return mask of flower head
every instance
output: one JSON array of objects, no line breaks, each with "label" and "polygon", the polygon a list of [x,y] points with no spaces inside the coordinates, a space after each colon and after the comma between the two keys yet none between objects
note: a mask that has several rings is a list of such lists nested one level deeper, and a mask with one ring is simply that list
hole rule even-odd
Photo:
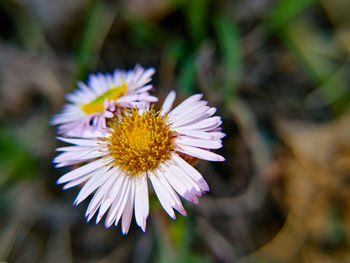
[{"label": "flower head", "polygon": [[212,117],[216,109],[208,106],[206,101],[201,100],[202,95],[198,94],[190,97],[170,111],[176,94],[172,91],[166,99],[160,112],[156,112],[153,107],[142,110],[135,108],[122,114],[118,117],[113,118],[110,131],[103,138],[87,139],[80,139],[60,138],[62,141],[75,145],[56,149],[62,152],[54,160],[58,167],[76,164],[89,161],[88,163],[67,173],[58,180],[59,185],[66,182],[65,189],[85,183],[75,201],[76,206],[94,192],[94,195],[86,211],[86,216],[89,221],[98,210],[96,222],[97,224],[106,213],[105,227],[116,225],[122,217],[122,231],[125,235],[128,231],[134,209],[137,224],[145,231],[147,218],[149,213],[148,194],[148,178],[162,206],[171,218],[175,218],[174,208],[182,214],[187,215],[178,196],[179,195],[191,202],[198,203],[198,197],[210,189],[199,172],[183,159],[184,155],[211,161],[224,161],[223,157],[210,151],[222,147],[221,139],[226,135],[220,131],[221,120],[219,116]]},{"label": "flower head", "polygon": [[58,125],[58,133],[68,137],[93,137],[103,132],[106,127],[106,118],[114,118],[115,112],[123,108],[139,107],[143,108],[147,106],[152,102],[157,101],[157,97],[150,96],[148,92],[152,87],[149,83],[154,72],[153,67],[146,70],[137,64],[134,69],[127,71],[116,69],[113,74],[90,74],[87,85],[82,82],[77,82],[78,89],[67,95],[66,98],[70,103],[63,106],[63,111],[53,117],[51,124]]}]

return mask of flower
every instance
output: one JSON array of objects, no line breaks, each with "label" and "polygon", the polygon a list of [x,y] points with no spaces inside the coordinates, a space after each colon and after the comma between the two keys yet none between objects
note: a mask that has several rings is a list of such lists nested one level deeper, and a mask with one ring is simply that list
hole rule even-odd
[{"label": "flower", "polygon": [[80,87],[65,97],[70,103],[64,105],[61,113],[54,115],[51,124],[58,125],[58,133],[67,137],[93,137],[100,132],[104,132],[106,125],[106,118],[113,118],[117,109],[124,108],[139,107],[143,108],[151,102],[157,101],[157,97],[150,96],[148,92],[152,87],[149,83],[155,71],[153,68],[145,69],[137,64],[134,69],[127,71],[116,69],[113,74],[103,74],[99,73],[90,75],[88,81],[87,85],[80,81],[76,84]]},{"label": "flower", "polygon": [[65,183],[64,189],[76,186],[85,183],[74,202],[76,206],[91,194],[95,192],[86,212],[88,222],[98,210],[96,221],[97,224],[107,211],[105,226],[110,227],[114,222],[116,226],[122,217],[122,234],[128,233],[133,211],[134,209],[136,222],[145,232],[147,218],[149,213],[148,190],[148,178],[162,206],[171,218],[175,219],[174,208],[183,215],[187,215],[177,194],[189,201],[198,204],[198,197],[210,189],[199,172],[183,159],[182,156],[190,156],[211,161],[225,161],[223,157],[210,151],[222,147],[221,139],[226,135],[220,131],[221,118],[217,116],[211,117],[217,109],[207,106],[207,101],[201,100],[202,94],[193,95],[170,111],[175,97],[175,92],[170,92],[165,101],[161,111],[156,112],[152,106],[143,110],[135,108],[123,113],[111,121],[111,128],[108,134],[102,138],[86,139],[58,138],[63,141],[75,145],[56,149],[61,152],[53,161],[57,167],[61,167],[86,162],[88,163],[67,173],[57,180],[58,185]]}]

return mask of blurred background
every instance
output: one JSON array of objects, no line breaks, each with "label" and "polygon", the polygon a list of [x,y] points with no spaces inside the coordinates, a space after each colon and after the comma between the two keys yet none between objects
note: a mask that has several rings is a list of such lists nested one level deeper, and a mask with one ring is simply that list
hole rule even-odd
[{"label": "blurred background", "polygon": [[[0,0],[0,261],[15,262],[155,262],[164,263],[186,262],[195,263],[218,262],[267,263],[290,262],[350,262],[350,83],[350,0],[153,0],[63,0],[57,1],[35,0]],[[88,72],[111,72],[115,68],[132,68],[136,63],[157,69],[153,82],[161,102],[171,89],[177,90],[178,100],[200,91],[223,118],[224,147],[217,152],[227,158],[225,163],[198,162],[196,167],[208,182],[212,191],[201,198],[198,206],[183,201],[189,215],[172,220],[160,209],[154,209],[148,219],[147,232],[143,234],[133,220],[129,234],[123,237],[119,228],[104,229],[103,224],[85,223],[84,214],[88,200],[78,207],[71,207],[79,188],[64,191],[54,183],[67,169],[54,169],[51,163],[55,147],[62,144],[55,140],[55,128],[48,125],[52,114],[59,112],[65,102],[64,94],[74,89],[76,80],[86,81]]]}]

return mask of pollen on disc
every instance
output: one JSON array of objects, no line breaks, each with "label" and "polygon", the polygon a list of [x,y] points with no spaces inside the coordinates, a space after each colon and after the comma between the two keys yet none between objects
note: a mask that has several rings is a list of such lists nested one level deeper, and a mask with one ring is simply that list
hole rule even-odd
[{"label": "pollen on disc", "polygon": [[106,140],[110,141],[109,148],[110,154],[114,159],[114,163],[120,167],[130,175],[137,175],[149,171],[153,171],[160,163],[170,159],[171,152],[174,148],[173,144],[176,133],[171,131],[166,121],[166,116],[161,115],[152,108],[151,108],[140,115],[135,108],[131,112],[125,113],[119,119],[115,118],[112,122],[112,129],[111,136]]}]

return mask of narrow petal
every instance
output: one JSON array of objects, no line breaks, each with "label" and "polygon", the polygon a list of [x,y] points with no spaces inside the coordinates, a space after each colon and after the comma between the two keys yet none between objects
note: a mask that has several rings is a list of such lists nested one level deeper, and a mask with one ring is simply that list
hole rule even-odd
[{"label": "narrow petal", "polygon": [[172,208],[172,204],[173,206],[174,204],[171,198],[170,199],[165,191],[164,193],[164,190],[159,180],[153,173],[149,173],[149,177],[155,192],[157,196],[159,201],[164,209],[172,219],[175,219],[176,218],[175,213]]},{"label": "narrow petal", "polygon": [[183,109],[184,108],[198,101],[202,98],[203,94],[196,94],[188,98],[181,103],[170,112],[168,116],[175,115],[179,112],[181,112]]},{"label": "narrow petal", "polygon": [[124,210],[127,202],[129,198],[130,190],[131,192],[132,183],[130,177],[131,176],[128,176],[125,181],[126,181],[125,187],[125,191],[123,194],[122,198],[123,198],[119,205],[115,214],[115,219],[114,223],[116,227],[117,226],[121,216],[122,216]]},{"label": "narrow petal", "polygon": [[162,109],[162,114],[168,113],[170,110],[171,109],[176,97],[176,93],[175,91],[171,91],[167,96],[163,104]]},{"label": "narrow petal", "polygon": [[62,189],[64,190],[74,187],[83,183],[93,176],[94,174],[95,173],[91,173],[89,174],[84,176],[77,179],[71,181],[63,186]]},{"label": "narrow petal", "polygon": [[126,235],[128,232],[130,227],[133,211],[134,202],[135,192],[135,186],[136,182],[135,178],[131,178],[131,183],[130,187],[131,189],[123,212],[122,219],[122,231],[123,235]]},{"label": "narrow petal", "polygon": [[148,216],[149,210],[148,190],[147,183],[147,176],[145,175],[139,175],[140,178],[136,178],[135,200],[135,216],[137,224],[141,227],[141,228],[145,233],[146,224],[146,220]]},{"label": "narrow petal", "polygon": [[161,172],[156,170],[154,173],[157,177],[162,185],[163,188],[167,191],[169,195],[172,199],[174,201],[174,205],[172,207],[185,216],[187,215],[185,209],[184,209],[180,200],[178,196],[174,191],[173,189],[169,184],[162,173]]},{"label": "narrow petal", "polygon": [[65,183],[66,182],[76,179],[100,168],[112,162],[114,158],[110,157],[105,157],[103,158],[102,158],[87,164],[71,171],[66,174],[58,179],[57,182],[57,184]]},{"label": "narrow petal", "polygon": [[74,202],[75,205],[77,205],[87,198],[87,197],[103,184],[108,178],[108,174],[107,171],[108,167],[104,167],[100,169],[94,172],[93,172],[91,177],[87,182],[81,189]]},{"label": "narrow petal", "polygon": [[222,145],[221,140],[206,140],[188,137],[189,136],[178,136],[175,140],[176,144],[179,145],[188,145],[188,146],[204,148],[211,149],[218,149],[222,147]]},{"label": "narrow petal", "polygon": [[105,196],[107,196],[109,192],[113,185],[113,183],[116,179],[116,176],[112,174],[108,173],[107,179],[97,190],[89,204],[89,205],[86,212],[87,221],[91,221],[90,220],[94,215],[98,209],[101,205],[103,201]]},{"label": "narrow petal", "polygon": [[125,176],[121,175],[118,170],[117,172],[116,170],[116,180],[114,181],[112,186],[107,195],[104,196],[104,199],[99,210],[96,220],[96,224],[98,223],[111,205],[112,203],[115,199],[117,195],[120,191],[120,188],[122,184],[125,179]]},{"label": "narrow petal", "polygon": [[[57,163],[69,161],[74,160],[74,159],[77,160],[77,163],[83,162],[85,160],[94,159],[92,158],[100,157],[103,155],[100,150],[87,150],[89,151],[85,151],[77,152],[78,151],[72,152],[65,152],[60,154],[53,159],[53,163]],[[103,154],[106,155],[106,154],[107,153]]]},{"label": "narrow petal", "polygon": [[221,139],[226,136],[226,134],[221,132],[207,132],[199,130],[184,130],[180,128],[178,128],[177,127],[176,132],[181,135],[186,135],[194,138],[198,138],[208,140],[217,140]]},{"label": "narrow petal", "polygon": [[219,155],[214,153],[207,150],[202,149],[194,147],[189,146],[181,145],[181,147],[177,147],[176,150],[177,151],[187,154],[191,156],[199,158],[204,160],[215,161],[225,161],[225,158]]},{"label": "narrow petal", "polygon": [[57,139],[68,143],[77,145],[82,146],[98,146],[102,144],[103,144],[100,140],[92,139],[74,139],[61,137],[57,137]]},{"label": "narrow petal", "polygon": [[167,180],[170,185],[174,188],[176,192],[180,194],[182,197],[191,202],[195,202],[195,195],[191,193],[184,183],[175,176],[174,175],[174,171],[167,165],[163,164],[161,166],[164,171],[164,176]]},{"label": "narrow petal", "polygon": [[126,194],[129,188],[129,180],[128,180],[126,175],[122,175],[124,178],[122,182],[118,192],[112,203],[107,215],[105,222],[105,227],[107,228],[111,226],[116,218],[119,207],[122,205],[124,200],[125,200],[126,203]]},{"label": "narrow petal", "polygon": [[193,167],[180,157],[178,154],[174,153],[172,156],[172,158],[177,164],[180,167],[196,182],[198,183],[201,188],[205,191],[209,191],[209,187],[208,185],[200,173]]},{"label": "narrow petal", "polygon": [[187,110],[185,109],[181,111],[176,114],[171,114],[169,113],[168,117],[171,123],[172,122],[177,127],[189,122],[190,122],[195,118],[207,112],[210,108],[209,106],[206,106],[207,102],[205,101],[200,101],[193,105],[188,105],[188,109]]},{"label": "narrow petal", "polygon": [[201,121],[199,121],[191,125],[185,125],[181,126],[181,129],[184,130],[199,130],[208,131],[214,129],[222,124],[221,118],[217,116],[215,116],[213,117],[207,118]]},{"label": "narrow petal", "polygon": [[193,195],[201,196],[202,194],[202,192],[200,188],[184,171],[179,167],[175,164],[171,164],[167,167],[172,171],[172,176],[179,182],[187,189],[187,192],[189,192]]}]

